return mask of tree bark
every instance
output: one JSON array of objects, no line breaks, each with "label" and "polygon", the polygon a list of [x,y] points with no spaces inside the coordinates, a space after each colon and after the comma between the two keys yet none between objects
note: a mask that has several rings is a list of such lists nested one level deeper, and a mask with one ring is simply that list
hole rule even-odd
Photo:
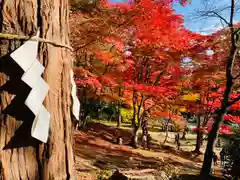
[{"label": "tree bark", "polygon": [[134,127],[132,131],[133,131],[133,135],[131,145],[133,146],[131,147],[138,148],[138,129],[140,129],[136,126],[137,127]]},{"label": "tree bark", "polygon": [[142,126],[142,141],[143,147],[145,150],[148,146],[148,125],[147,120],[143,115],[142,120],[142,124],[141,122]]},{"label": "tree bark", "polygon": [[[43,76],[50,88],[48,95],[45,100],[45,106],[51,115],[50,126],[50,135],[47,144],[42,144],[30,137],[31,127],[32,122],[23,122],[23,124],[28,125],[27,134],[27,138],[22,137],[14,143],[25,142],[29,142],[27,146],[19,145],[18,147],[6,148],[16,131],[21,125],[22,121],[2,112],[10,103],[14,95],[5,91],[0,92],[0,158],[0,162],[2,166],[2,175],[4,180],[36,180],[40,179],[47,180],[74,179],[74,162],[72,145],[73,141],[72,136],[72,128],[70,110],[71,100],[70,91],[71,93],[70,74],[71,63],[69,50],[63,48],[55,47],[49,44],[40,43],[39,52],[39,57],[40,61],[46,68]],[[4,0],[1,5],[0,21],[1,27],[1,32],[23,35],[35,35],[37,28],[40,28],[40,36],[47,39],[61,43],[69,44],[68,11],[68,0],[28,0],[24,1],[18,0]],[[23,42],[6,40],[0,40],[0,55],[2,56],[14,50]],[[10,79],[5,73],[0,72],[0,87]],[[2,69],[7,65],[3,63]]]},{"label": "tree bark", "polygon": [[[132,143],[131,143],[134,148],[138,148],[138,132],[141,122],[141,110],[143,102],[143,95],[140,102],[140,103],[137,107],[137,119],[138,121],[136,125],[136,117],[135,112],[136,114],[136,109],[135,107],[134,109],[134,116],[133,121],[135,121],[131,124],[133,124],[133,132]],[[134,108],[135,106],[136,106],[136,98],[137,100],[136,96],[134,97],[135,101],[133,101]],[[135,95],[135,93],[133,94]]]}]

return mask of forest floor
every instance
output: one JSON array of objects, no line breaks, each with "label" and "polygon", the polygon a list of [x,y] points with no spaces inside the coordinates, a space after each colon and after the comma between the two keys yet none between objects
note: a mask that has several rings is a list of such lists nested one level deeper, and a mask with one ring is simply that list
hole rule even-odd
[{"label": "forest floor", "polygon": [[[168,141],[163,145],[161,145],[165,137],[165,133],[163,132],[150,131],[150,134],[153,139],[150,150],[136,149],[128,146],[131,136],[130,128],[126,126],[121,128],[117,128],[113,125],[104,123],[88,123],[86,130],[78,131],[75,132],[75,153],[77,176],[77,180],[97,180],[98,177],[106,175],[112,172],[112,170],[118,169],[124,172],[138,172],[142,169],[143,173],[146,171],[152,172],[151,171],[167,170],[172,174],[176,174],[183,177],[190,177],[192,175],[196,175],[199,173],[202,163],[203,155],[196,156],[190,151],[194,151],[196,135],[190,133],[186,135],[187,140],[181,142],[181,150],[176,150],[176,146],[174,143],[174,133],[170,132],[169,133]],[[123,138],[124,145],[116,145],[115,140],[117,130]],[[220,168],[218,165],[214,167],[214,174],[217,178],[221,176]],[[220,149],[216,149],[217,155]],[[202,151],[204,153],[204,144]],[[188,178],[181,178],[186,179]]]}]

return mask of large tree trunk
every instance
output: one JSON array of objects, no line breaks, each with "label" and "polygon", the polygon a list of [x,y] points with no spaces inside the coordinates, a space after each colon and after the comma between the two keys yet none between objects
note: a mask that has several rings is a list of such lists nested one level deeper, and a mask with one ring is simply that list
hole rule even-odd
[{"label": "large tree trunk", "polygon": [[[45,100],[45,106],[51,115],[50,130],[50,136],[47,144],[41,144],[30,136],[32,121],[26,121],[22,123],[26,129],[16,136],[16,142],[12,138],[24,119],[17,119],[2,112],[11,102],[13,95],[5,91],[0,92],[0,159],[0,164],[2,164],[2,175],[4,180],[35,180],[39,179],[50,180],[74,179],[74,164],[72,144],[72,127],[70,113],[71,96],[70,73],[71,63],[69,50],[41,43],[39,48],[40,60],[46,68],[45,70],[44,77],[50,88],[48,95]],[[47,39],[61,43],[69,44],[68,11],[68,0],[3,0],[1,7],[2,7],[0,15],[1,32],[23,35],[35,35],[37,28],[40,28],[40,36]],[[17,41],[1,40],[0,55],[2,56],[19,47],[21,42]],[[2,72],[0,72],[0,86],[7,82],[9,78]],[[0,62],[3,63],[2,69],[7,68],[6,62]],[[14,88],[19,88],[15,84]],[[11,146],[8,142],[12,142]],[[19,110],[22,107],[18,106]]]}]

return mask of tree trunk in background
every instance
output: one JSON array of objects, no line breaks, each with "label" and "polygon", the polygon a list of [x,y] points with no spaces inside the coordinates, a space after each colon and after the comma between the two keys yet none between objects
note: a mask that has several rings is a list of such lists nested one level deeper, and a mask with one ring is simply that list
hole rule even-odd
[{"label": "tree trunk in background", "polygon": [[197,116],[197,131],[196,146],[194,152],[198,154],[200,154],[201,143],[201,139],[202,133],[200,132],[201,122],[200,116]]},{"label": "tree trunk in background", "polygon": [[[133,112],[132,127],[133,135],[131,144],[134,148],[138,148],[138,131],[141,124],[141,110],[143,102],[143,96],[140,103],[141,104],[137,106],[137,110],[136,107],[137,97],[135,95],[136,90],[135,92],[134,90],[133,97]],[[137,124],[136,121],[136,114],[137,116]]]},{"label": "tree trunk in background", "polygon": [[121,110],[118,110],[117,117],[117,127],[120,127],[121,125],[121,121],[122,117],[120,111]]},{"label": "tree trunk in background", "polygon": [[87,107],[86,102],[87,102],[86,95],[86,89],[84,88],[79,89],[81,90],[80,100],[81,104],[80,109],[80,128],[85,128],[86,122],[87,111]]},{"label": "tree trunk in background", "polygon": [[136,121],[136,113],[137,115],[136,103],[137,99],[136,98],[136,92],[137,91],[133,90],[133,95],[132,99],[133,107],[133,116],[131,120],[132,128],[132,138],[130,144],[132,147],[137,148],[138,146],[138,130],[139,126],[137,126]]},{"label": "tree trunk in background", "polygon": [[144,117],[142,117],[142,124],[141,122],[142,128],[142,142],[144,149],[148,147],[148,126],[147,119]]},{"label": "tree trunk in background", "polygon": [[163,144],[165,144],[167,140],[168,136],[169,124],[171,120],[171,118],[168,118],[166,125],[166,129],[165,132],[166,130],[165,138]]},{"label": "tree trunk in background", "polygon": [[[121,125],[122,120],[121,111],[121,102],[119,99],[117,107],[117,127],[120,127]],[[122,96],[121,87],[119,87],[118,90],[118,96],[121,97]]]},{"label": "tree trunk in background", "polygon": [[[40,179],[47,180],[74,179],[74,164],[72,144],[72,128],[70,112],[71,102],[70,94],[71,90],[70,77],[71,60],[69,50],[57,47],[47,44],[40,43],[40,60],[46,68],[44,74],[44,78],[50,88],[48,95],[45,100],[45,106],[51,115],[50,134],[49,141],[45,144],[39,144],[36,140],[30,139],[20,139],[26,141],[31,141],[30,146],[14,148],[10,148],[2,150],[8,143],[23,121],[18,121],[9,115],[2,114],[2,110],[6,108],[11,102],[13,96],[5,91],[0,92],[0,163],[2,166],[2,175],[4,180],[36,180]],[[41,32],[40,36],[47,39],[61,43],[69,44],[68,11],[68,0],[30,0],[26,1],[18,0],[4,0],[2,5],[0,21],[1,27],[1,32],[23,35],[35,35],[39,26]],[[20,46],[20,41],[0,40],[1,57],[2,56]],[[0,72],[0,87],[9,79],[4,73]],[[30,134],[31,128],[26,132]],[[4,69],[4,63],[1,69]],[[27,124],[31,124],[29,121]]]},{"label": "tree trunk in background", "polygon": [[133,133],[132,142],[131,143],[132,147],[137,148],[138,148],[138,129],[140,129],[136,126],[137,127],[133,128]]},{"label": "tree trunk in background", "polygon": [[223,120],[224,114],[220,113],[217,118],[212,127],[212,129],[209,134],[208,137],[208,143],[206,149],[206,151],[204,155],[204,160],[203,165],[201,171],[201,176],[204,178],[208,177],[210,175],[211,169],[212,164],[213,154],[214,143],[217,136],[217,132],[219,128],[221,120],[222,122]]},{"label": "tree trunk in background", "polygon": [[217,113],[217,116],[212,126],[212,128],[208,136],[208,141],[207,146],[204,157],[204,160],[201,171],[201,176],[204,178],[210,175],[212,162],[213,153],[213,149],[214,145],[221,122],[223,122],[224,118],[225,113],[226,114],[228,107],[228,103],[229,99],[232,89],[232,87],[234,83],[234,79],[232,74],[232,70],[236,54],[237,54],[237,48],[235,40],[235,33],[233,29],[233,17],[235,4],[235,0],[231,0],[231,15],[230,19],[231,23],[230,22],[231,38],[231,46],[229,54],[227,61],[226,72],[226,84],[222,102],[221,103],[221,107]]}]

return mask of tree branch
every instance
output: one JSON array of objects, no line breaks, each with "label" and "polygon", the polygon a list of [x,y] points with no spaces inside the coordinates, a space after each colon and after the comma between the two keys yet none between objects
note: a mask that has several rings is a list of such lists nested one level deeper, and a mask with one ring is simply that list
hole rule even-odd
[{"label": "tree branch", "polygon": [[226,19],[216,12],[214,11],[210,12],[212,13],[218,17],[222,20],[229,26],[230,26],[230,24]]},{"label": "tree branch", "polygon": [[227,107],[230,107],[231,106],[240,100],[240,94],[238,97],[234,99],[230,102],[228,102]]},{"label": "tree branch", "polygon": [[222,16],[217,12],[213,10],[207,11],[203,11],[199,10],[201,11],[197,10],[199,11],[197,12],[201,14],[201,16],[205,17],[203,16],[208,17],[216,17],[221,18],[219,19],[223,21],[227,24],[226,25],[230,26],[230,22],[229,22]]},{"label": "tree branch", "polygon": [[235,1],[233,0],[231,0],[231,7],[230,20],[230,25],[228,26],[233,27],[234,11],[235,11]]},{"label": "tree branch", "polygon": [[76,51],[76,52],[89,45],[97,41],[98,40],[100,39],[97,38],[93,40],[79,46],[78,47],[75,51]]},{"label": "tree branch", "polygon": [[59,43],[52,41],[42,38],[35,37],[25,36],[13,34],[4,33],[0,33],[0,39],[16,40],[24,40],[28,41],[29,40],[33,41],[37,41],[50,44],[56,47],[61,47],[66,48],[72,51],[73,50],[71,46],[64,44]]},{"label": "tree branch", "polygon": [[240,71],[233,79],[235,80],[240,77]]}]

